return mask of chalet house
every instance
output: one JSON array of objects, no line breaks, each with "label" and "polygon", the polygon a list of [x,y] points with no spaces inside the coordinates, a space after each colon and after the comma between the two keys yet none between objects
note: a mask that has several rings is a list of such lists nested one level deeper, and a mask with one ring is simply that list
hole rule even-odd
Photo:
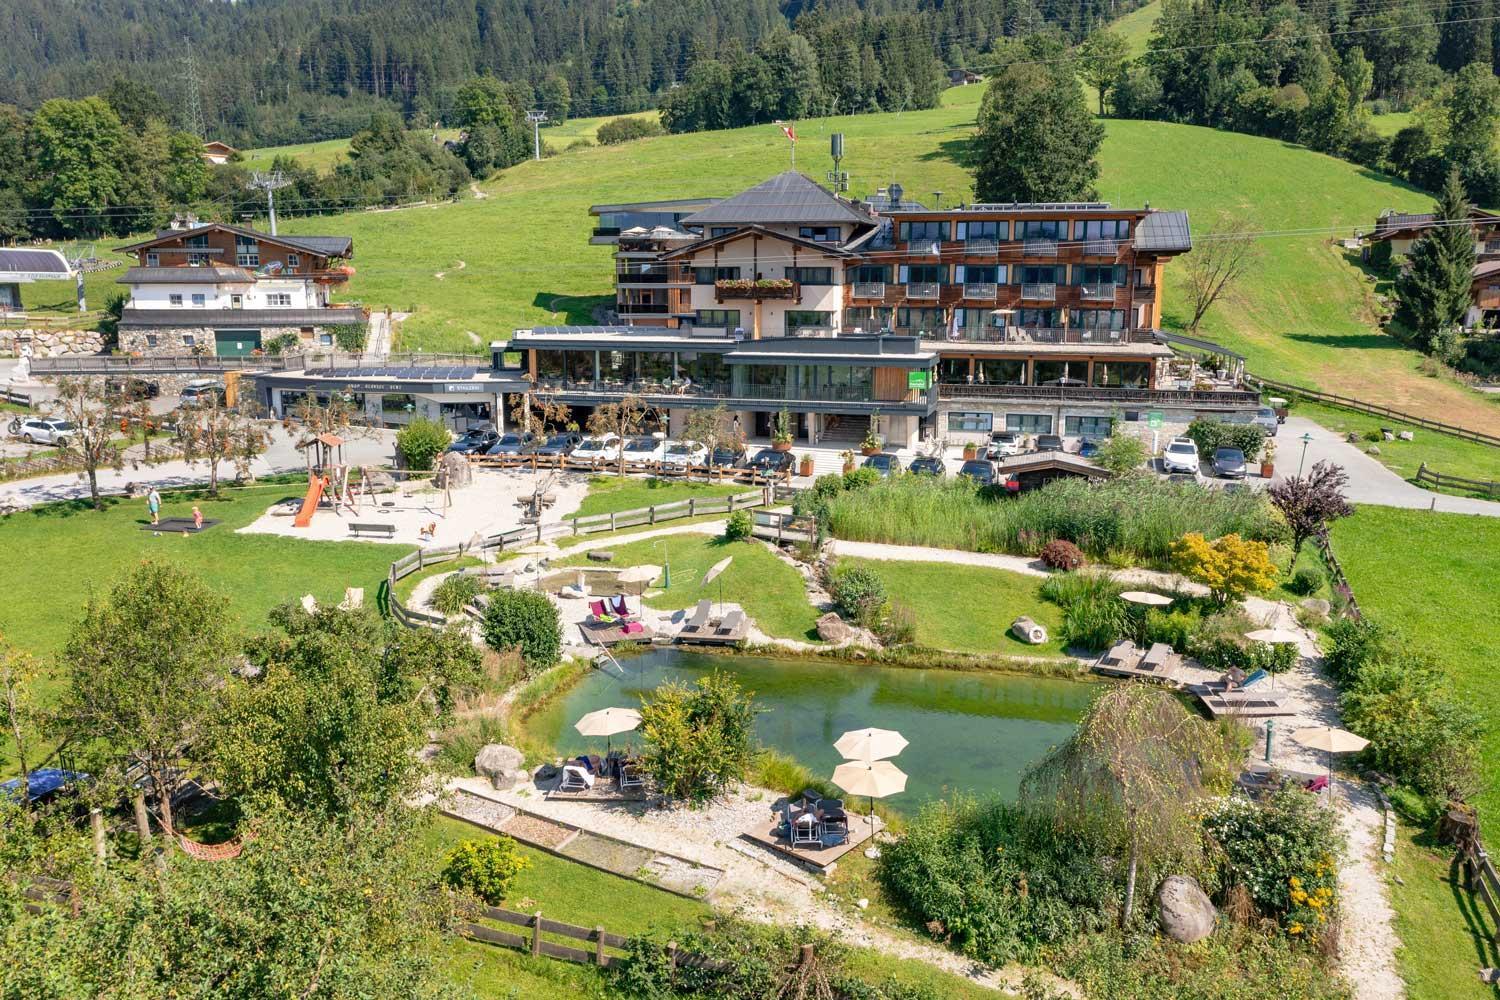
[{"label": "chalet house", "polygon": [[[1470,213],[1469,224],[1475,243],[1476,263],[1473,269],[1470,307],[1464,318],[1465,328],[1500,328],[1500,214],[1473,208]],[[1399,213],[1388,209],[1377,218],[1375,229],[1366,237],[1368,249],[1385,242],[1389,245],[1392,259],[1397,262],[1408,255],[1416,241],[1436,224],[1436,215],[1432,213]]]},{"label": "chalet house", "polygon": [[948,75],[950,86],[970,85],[983,82],[985,77],[981,74],[968,70],[956,68],[948,70]]},{"label": "chalet house", "polygon": [[204,160],[211,164],[223,164],[229,162],[238,151],[233,147],[221,141],[211,141],[203,144],[201,154]]},{"label": "chalet house", "polygon": [[117,280],[131,292],[119,325],[120,346],[124,351],[151,354],[211,353],[223,356],[255,353],[269,340],[291,332],[308,345],[331,345],[335,327],[365,324],[367,315],[356,305],[332,303],[333,291],[347,282],[354,270],[343,263],[354,255],[351,238],[335,236],[274,236],[251,229],[219,223],[200,224],[190,220],[118,251],[135,255],[137,262]]}]

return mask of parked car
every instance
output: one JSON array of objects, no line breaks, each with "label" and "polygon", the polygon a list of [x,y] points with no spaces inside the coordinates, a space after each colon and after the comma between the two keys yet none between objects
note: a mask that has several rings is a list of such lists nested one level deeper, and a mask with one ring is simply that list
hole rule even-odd
[{"label": "parked car", "polygon": [[638,436],[626,440],[623,447],[625,461],[631,463],[645,463],[660,462],[664,458],[666,450],[666,443],[665,439],[648,436]]},{"label": "parked car", "polygon": [[991,434],[989,445],[987,451],[987,458],[994,459],[1019,455],[1022,453],[1023,439],[1022,435],[1016,432],[1006,431],[999,431]]},{"label": "parked car", "polygon": [[1200,471],[1200,459],[1196,443],[1188,437],[1177,437],[1170,441],[1163,452],[1162,463],[1163,471],[1169,474],[1176,472],[1189,473],[1197,477]]},{"label": "parked car", "polygon": [[542,442],[534,449],[534,453],[540,457],[568,457],[583,440],[583,434],[576,432],[565,432],[552,435]]},{"label": "parked car", "polygon": [[611,461],[618,460],[620,451],[621,439],[613,433],[585,438],[569,455],[571,461],[590,463],[598,460]]},{"label": "parked car", "polygon": [[183,405],[188,406],[204,405],[215,400],[222,403],[225,397],[225,388],[223,384],[212,380],[199,380],[188,383],[180,393],[180,400]]},{"label": "parked car", "polygon": [[1087,438],[1082,440],[1080,444],[1079,455],[1085,458],[1092,458],[1097,456],[1100,447],[1098,442]]},{"label": "parked car", "polygon": [[943,460],[939,457],[924,456],[913,459],[908,467],[908,471],[915,475],[930,475],[939,478],[943,478],[946,472]]},{"label": "parked car", "polygon": [[902,471],[903,466],[898,456],[892,453],[881,453],[866,457],[861,466],[874,469],[883,477],[889,477]]},{"label": "parked car", "polygon": [[795,459],[791,451],[777,451],[770,448],[766,448],[757,453],[747,466],[757,474],[766,476],[777,475],[785,472],[790,473],[795,464]]},{"label": "parked car", "polygon": [[485,454],[494,456],[509,455],[513,456],[529,453],[537,444],[536,435],[531,432],[508,432],[499,436]]},{"label": "parked car", "polygon": [[1039,452],[1061,452],[1065,450],[1063,441],[1060,436],[1052,434],[1043,434],[1036,437],[1034,451]]},{"label": "parked car", "polygon": [[484,454],[498,442],[500,435],[492,429],[471,429],[448,446],[447,451],[462,454]]},{"label": "parked car", "polygon": [[130,401],[149,399],[158,397],[160,393],[160,387],[158,383],[148,380],[134,377],[106,378],[105,390],[108,395]]},{"label": "parked car", "polygon": [[1215,450],[1213,461],[1213,469],[1216,475],[1224,478],[1241,479],[1246,476],[1246,461],[1244,453],[1239,449],[1227,447],[1222,447]]},{"label": "parked car", "polygon": [[1281,421],[1272,407],[1260,407],[1250,423],[1260,427],[1268,437],[1276,437]]},{"label": "parked car", "polygon": [[701,443],[690,441],[667,441],[662,464],[664,469],[679,471],[684,471],[705,466],[708,460],[708,448]]},{"label": "parked car", "polygon": [[719,445],[713,449],[710,461],[711,466],[722,468],[740,468],[746,466],[748,458],[744,449],[726,445]]},{"label": "parked car", "polygon": [[28,418],[21,421],[15,432],[27,444],[47,444],[65,446],[73,435],[76,426],[67,420],[39,418]]},{"label": "parked car", "polygon": [[986,459],[972,459],[964,462],[959,471],[958,476],[966,476],[972,479],[981,486],[993,486],[997,479],[995,465]]}]

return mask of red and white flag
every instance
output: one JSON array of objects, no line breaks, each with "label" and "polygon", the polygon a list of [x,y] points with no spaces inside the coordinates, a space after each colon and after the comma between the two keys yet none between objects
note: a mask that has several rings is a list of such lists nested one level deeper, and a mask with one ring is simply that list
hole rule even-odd
[{"label": "red and white flag", "polygon": [[786,137],[794,144],[797,140],[794,125],[781,125],[780,128]]}]

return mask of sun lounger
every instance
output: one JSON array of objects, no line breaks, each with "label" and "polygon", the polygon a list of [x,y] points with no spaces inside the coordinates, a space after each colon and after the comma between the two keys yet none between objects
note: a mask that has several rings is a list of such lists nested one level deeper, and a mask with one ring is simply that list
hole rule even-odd
[{"label": "sun lounger", "polygon": [[822,846],[822,834],[821,825],[815,815],[807,810],[793,815],[792,820],[792,846]]},{"label": "sun lounger", "polygon": [[734,610],[724,617],[714,633],[716,637],[728,637],[734,635],[739,629],[743,621],[743,613],[739,610]]},{"label": "sun lounger", "polygon": [[618,617],[626,618],[632,616],[624,595],[617,595],[611,599],[609,610]]},{"label": "sun lounger", "polygon": [[1129,640],[1122,640],[1114,645],[1105,655],[1102,661],[1105,666],[1122,666],[1133,665],[1139,655],[1139,651],[1133,642]]},{"label": "sun lounger", "polygon": [[645,773],[637,762],[626,761],[621,763],[619,770],[619,785],[622,790],[645,787]]},{"label": "sun lounger", "polygon": [[1241,689],[1247,689],[1255,685],[1266,681],[1270,675],[1263,669],[1257,669],[1246,677],[1244,681],[1240,684]]},{"label": "sun lounger", "polygon": [[1171,647],[1164,643],[1158,643],[1152,645],[1138,665],[1138,669],[1145,671],[1162,671],[1168,666],[1172,652]]},{"label": "sun lounger", "polygon": [[708,599],[703,599],[698,602],[692,614],[685,623],[684,628],[696,631],[707,625],[711,614],[712,602]]},{"label": "sun lounger", "polygon": [[593,773],[582,766],[575,764],[566,764],[563,768],[560,790],[565,791],[586,791],[592,789],[596,779]]}]

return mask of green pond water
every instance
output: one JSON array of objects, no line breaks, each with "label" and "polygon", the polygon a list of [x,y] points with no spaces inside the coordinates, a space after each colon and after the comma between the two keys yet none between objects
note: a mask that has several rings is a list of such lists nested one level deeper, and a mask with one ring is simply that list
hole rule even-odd
[{"label": "green pond water", "polygon": [[[884,801],[890,808],[909,813],[925,802],[958,791],[1015,797],[1025,768],[1070,735],[1098,686],[1078,681],[1005,674],[886,667],[807,659],[773,659],[691,653],[675,650],[654,650],[621,661],[626,677],[596,670],[527,719],[526,730],[566,753],[601,751],[605,741],[578,736],[572,724],[585,713],[609,706],[636,707],[645,693],[668,681],[690,682],[715,669],[733,673],[763,708],[756,727],[762,744],[788,754],[826,778],[841,761],[832,744],[845,731],[867,727],[898,729],[911,743],[894,761],[909,777],[906,791]],[[614,742],[627,744],[634,734],[622,734]]]}]

